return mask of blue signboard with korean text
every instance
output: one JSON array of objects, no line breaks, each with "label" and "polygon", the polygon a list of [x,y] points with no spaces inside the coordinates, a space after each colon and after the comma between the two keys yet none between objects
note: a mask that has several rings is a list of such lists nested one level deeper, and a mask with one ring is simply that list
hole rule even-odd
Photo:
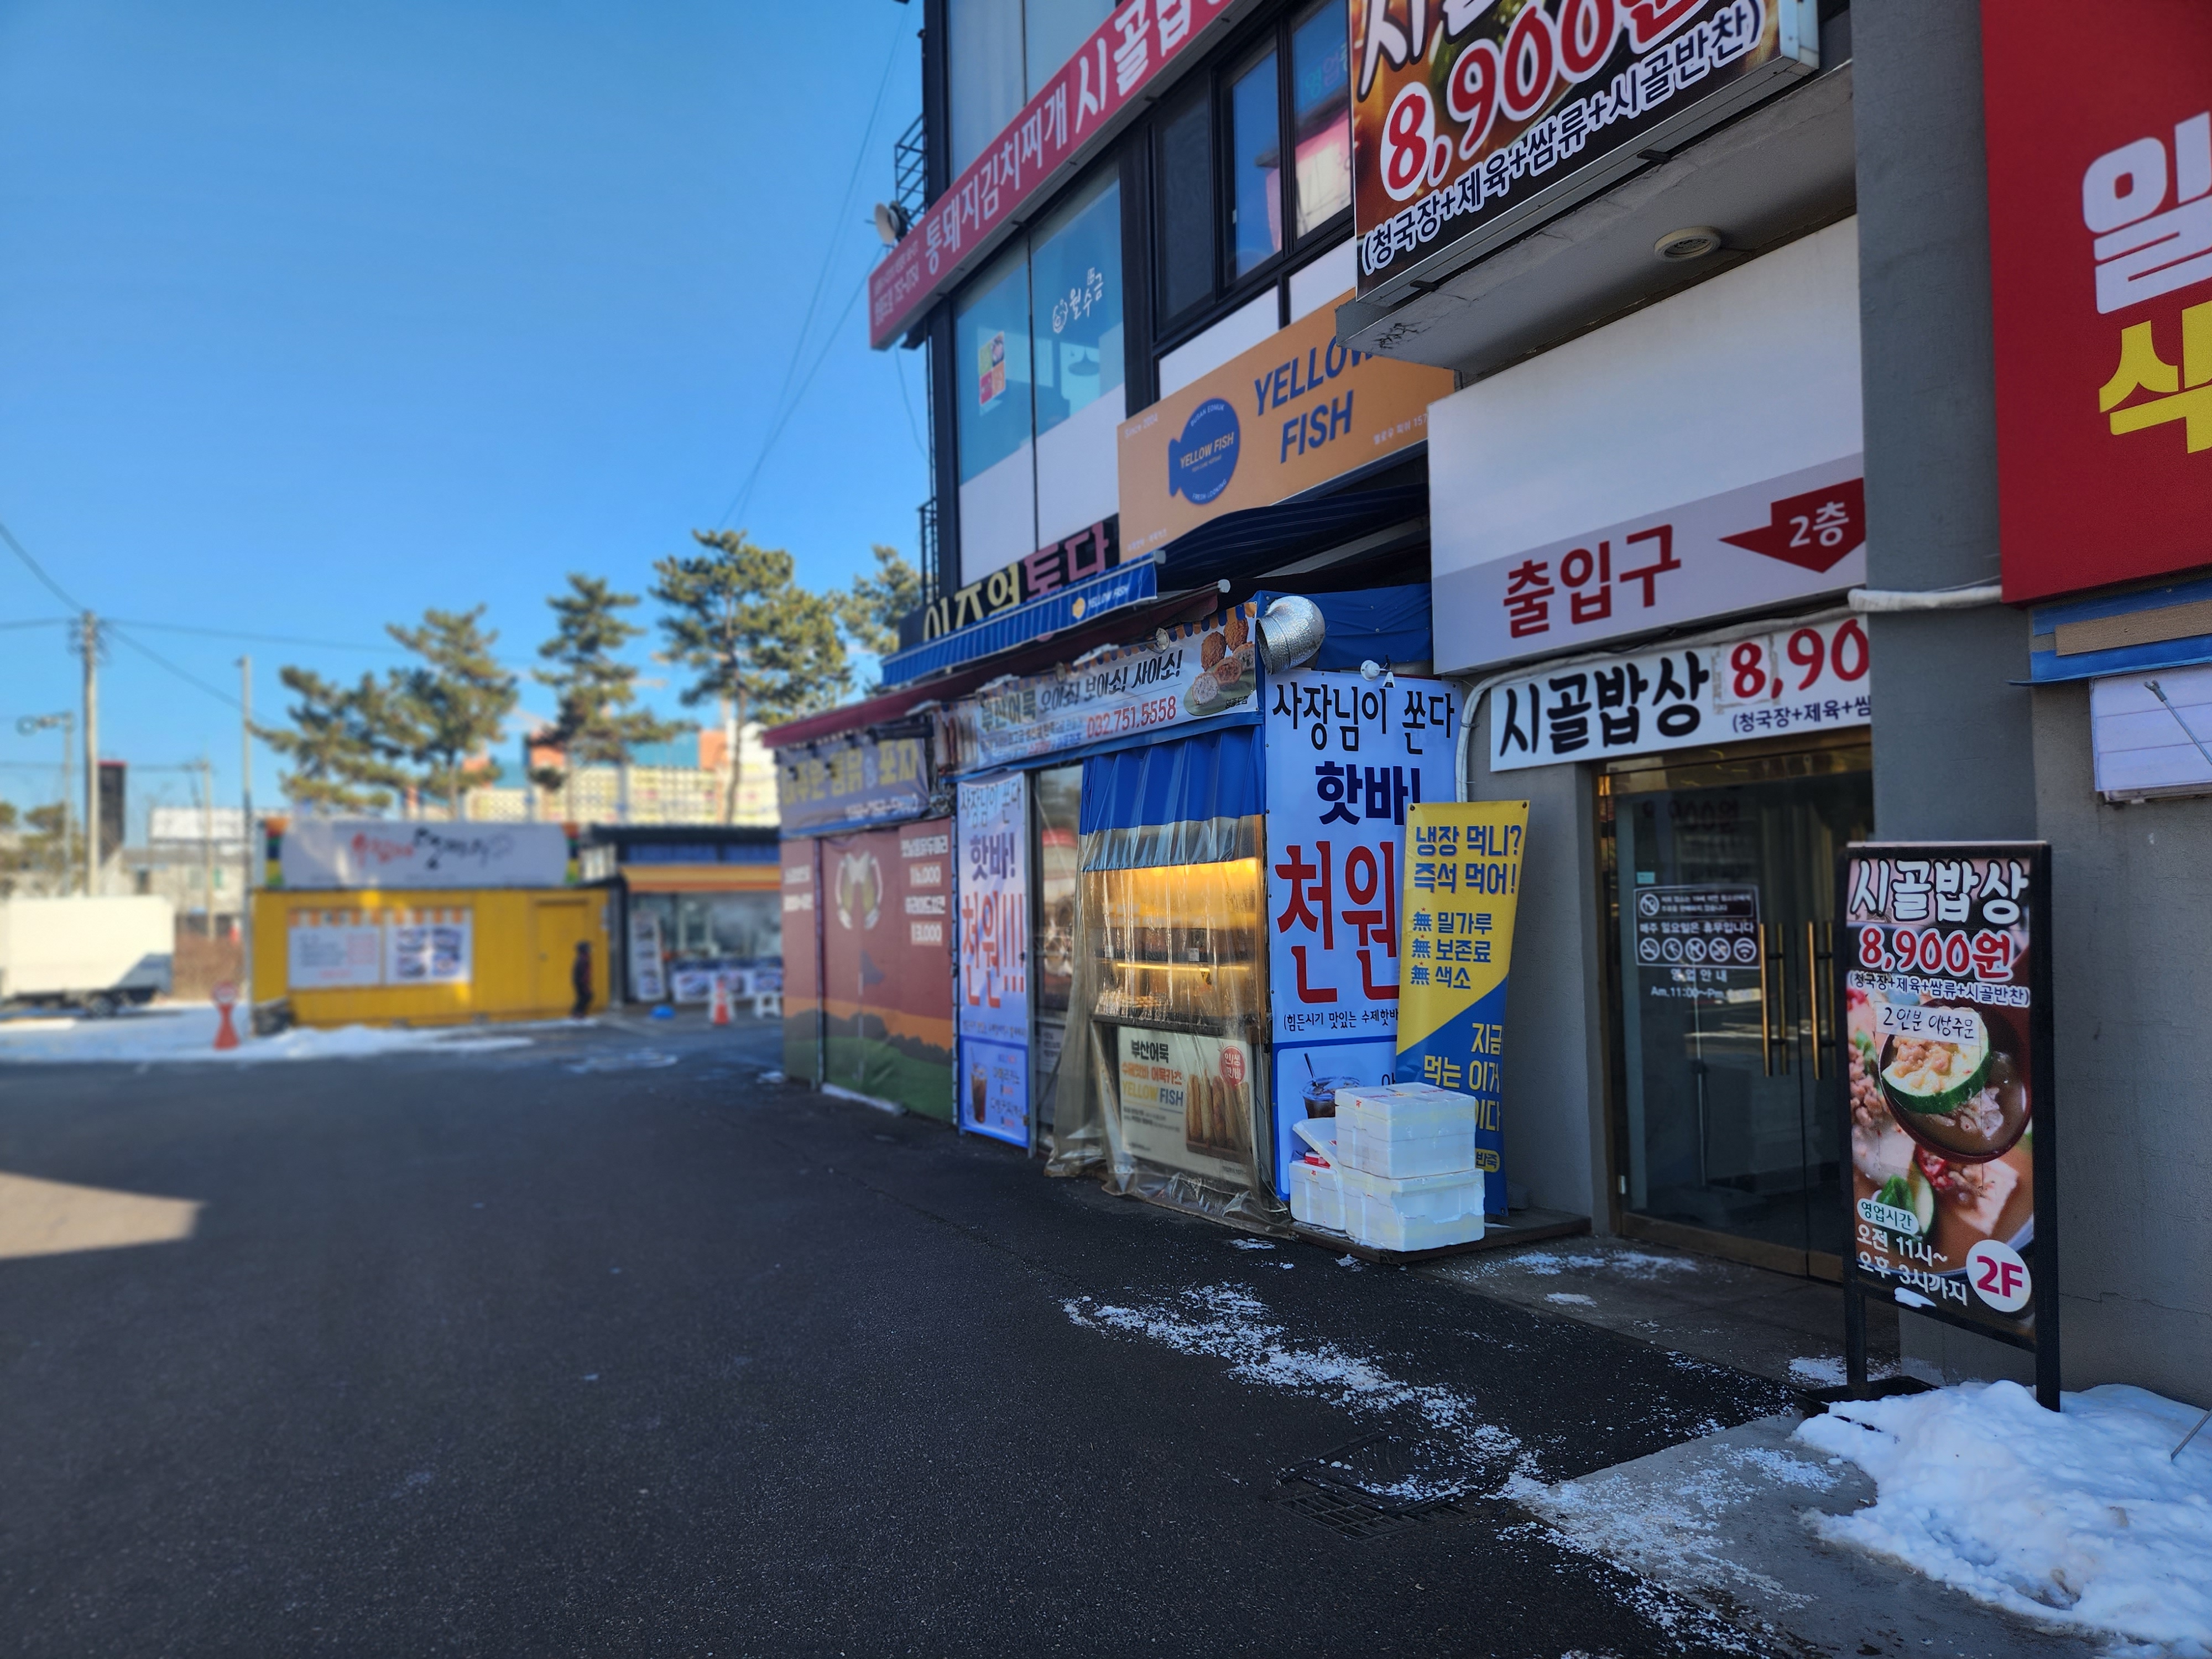
[{"label": "blue signboard with korean text", "polygon": [[1396,1052],[1406,814],[1415,803],[1453,799],[1458,695],[1443,681],[1403,678],[1369,680],[1358,674],[1303,671],[1265,681],[1267,890],[1277,1191],[1286,1192],[1288,1167],[1301,1149],[1290,1126],[1308,1115],[1331,1115],[1336,1087],[1393,1081]]}]

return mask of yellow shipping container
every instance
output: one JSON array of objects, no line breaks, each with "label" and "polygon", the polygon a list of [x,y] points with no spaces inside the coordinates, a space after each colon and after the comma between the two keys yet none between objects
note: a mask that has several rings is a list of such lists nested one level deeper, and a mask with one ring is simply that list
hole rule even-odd
[{"label": "yellow shipping container", "polygon": [[299,1024],[322,1028],[358,1024],[423,1025],[567,1016],[573,1004],[572,968],[578,944],[591,945],[594,1010],[606,1007],[610,979],[610,897],[607,889],[592,888],[391,890],[262,890],[255,895],[253,998],[258,1003],[288,998]]}]

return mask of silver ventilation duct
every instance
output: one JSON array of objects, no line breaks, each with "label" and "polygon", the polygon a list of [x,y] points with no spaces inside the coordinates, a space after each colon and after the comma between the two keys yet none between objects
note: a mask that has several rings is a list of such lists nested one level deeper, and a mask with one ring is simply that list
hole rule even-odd
[{"label": "silver ventilation duct", "polygon": [[1286,595],[1276,599],[1256,624],[1259,653],[1267,672],[1274,675],[1287,672],[1316,656],[1325,639],[1325,620],[1318,606],[1307,598]]}]

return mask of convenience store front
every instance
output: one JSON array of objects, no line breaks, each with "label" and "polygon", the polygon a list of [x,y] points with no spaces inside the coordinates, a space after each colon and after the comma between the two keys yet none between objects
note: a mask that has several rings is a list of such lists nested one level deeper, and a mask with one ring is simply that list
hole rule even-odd
[{"label": "convenience store front", "polygon": [[[1844,597],[1865,580],[1855,221],[1845,220],[1466,389],[1431,410],[1437,625],[1449,666],[1472,680],[1466,773],[1468,799],[1532,801],[1504,1106],[1508,1164],[1539,1204],[1610,1218],[1614,1231],[1802,1273],[1836,1274],[1844,1237],[1839,1115],[1848,1079],[1834,1075],[1832,959],[1836,855],[1873,831],[1870,655],[1866,629]],[[1682,386],[1712,391],[1685,405]]]}]

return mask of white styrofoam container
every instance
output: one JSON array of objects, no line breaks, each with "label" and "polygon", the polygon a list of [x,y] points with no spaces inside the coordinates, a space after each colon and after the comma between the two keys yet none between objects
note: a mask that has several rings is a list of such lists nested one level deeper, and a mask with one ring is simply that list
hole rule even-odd
[{"label": "white styrofoam container", "polygon": [[1341,1164],[1336,1167],[1344,1213],[1344,1229],[1354,1241],[1372,1248],[1401,1251],[1415,1251],[1476,1241],[1484,1236],[1484,1178],[1478,1171],[1406,1178],[1384,1177]]},{"label": "white styrofoam container", "polygon": [[1345,1212],[1342,1191],[1336,1167],[1302,1158],[1290,1165],[1290,1202],[1293,1219],[1304,1224],[1337,1232],[1345,1231]]},{"label": "white styrofoam container", "polygon": [[1476,1164],[1477,1103],[1473,1097],[1419,1083],[1344,1088],[1337,1092],[1340,1162],[1374,1175],[1399,1179],[1471,1171]]}]

